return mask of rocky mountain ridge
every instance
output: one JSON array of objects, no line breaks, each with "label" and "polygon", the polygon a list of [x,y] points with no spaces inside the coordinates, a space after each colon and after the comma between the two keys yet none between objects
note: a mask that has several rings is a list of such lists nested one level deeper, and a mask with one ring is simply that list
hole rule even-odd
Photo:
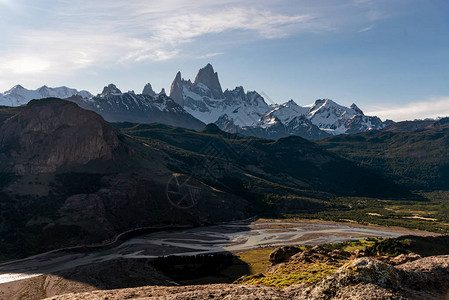
[{"label": "rocky mountain ridge", "polygon": [[384,122],[377,117],[367,116],[354,103],[349,107],[342,106],[329,99],[318,99],[312,105],[300,106],[292,100],[282,104],[268,104],[262,95],[255,91],[247,91],[241,86],[223,91],[218,76],[210,63],[200,69],[194,81],[183,79],[179,71],[171,85],[169,98],[165,93],[164,89],[159,93],[155,93],[150,83],[145,86],[141,94],[137,94],[132,91],[123,94],[115,85],[111,84],[104,88],[103,92],[95,96],[86,91],[79,91],[62,87],[53,89],[44,86],[37,90],[31,91],[25,89],[19,85],[0,95],[0,105],[17,106],[23,105],[32,99],[39,99],[49,97],[68,98],[83,108],[95,111],[111,122],[126,122],[151,123],[156,122],[198,130],[202,129],[206,124],[215,123],[223,130],[228,132],[271,139],[277,139],[293,135],[312,140],[318,140],[335,135],[356,133],[382,129],[393,122],[388,120]]},{"label": "rocky mountain ridge", "polygon": [[170,96],[188,112],[205,123],[215,123],[225,131],[266,138],[277,139],[291,135],[295,135],[310,139],[321,139],[333,135],[362,132],[381,129],[393,122],[391,121],[382,122],[378,117],[365,116],[362,110],[353,104],[349,107],[342,106],[329,99],[316,100],[314,104],[306,106],[299,106],[292,100],[282,104],[267,104],[262,96],[256,92],[245,92],[243,87],[236,87],[235,89],[222,91],[217,74],[211,65],[209,64],[199,71],[194,82],[183,79],[180,72],[178,72],[171,86]]},{"label": "rocky mountain ridge", "polygon": [[39,99],[51,97],[62,98],[66,98],[74,96],[78,96],[84,99],[87,99],[93,96],[90,92],[84,90],[80,91],[70,88],[64,86],[55,88],[51,88],[46,86],[45,85],[35,90],[29,90],[25,88],[20,85],[17,85],[12,88],[4,93],[0,93],[0,105],[7,106],[19,106],[27,104],[30,101],[34,99]]},{"label": "rocky mountain ridge", "polygon": [[82,108],[94,111],[101,115],[106,121],[111,122],[160,123],[187,128],[196,130],[200,130],[204,128],[205,124],[189,114],[179,105],[165,94],[164,89],[158,94],[156,94],[149,83],[145,86],[142,94],[137,94],[132,91],[124,93],[113,84],[110,84],[103,89],[102,93],[87,100],[79,97],[72,97],[67,99],[76,103]]},{"label": "rocky mountain ridge", "polygon": [[449,255],[442,255],[423,258],[395,266],[370,258],[359,258],[349,262],[327,277],[316,283],[309,284],[305,283],[294,285],[281,290],[275,288],[258,285],[220,284],[212,284],[197,286],[150,286],[124,289],[97,291],[59,295],[48,299],[76,300],[87,299],[203,299],[217,298],[222,299],[296,299],[300,300],[323,299],[420,299],[446,299],[449,277],[448,273],[449,265]]},{"label": "rocky mountain ridge", "polygon": [[113,154],[119,145],[119,140],[115,129],[110,125],[104,122],[100,116],[90,111],[79,113],[81,109],[75,104],[52,98],[42,100],[33,100],[14,117],[1,126],[0,137],[0,170],[8,172],[14,172],[18,174],[29,174],[53,172],[65,165],[84,164],[97,159],[109,160],[113,158]]}]

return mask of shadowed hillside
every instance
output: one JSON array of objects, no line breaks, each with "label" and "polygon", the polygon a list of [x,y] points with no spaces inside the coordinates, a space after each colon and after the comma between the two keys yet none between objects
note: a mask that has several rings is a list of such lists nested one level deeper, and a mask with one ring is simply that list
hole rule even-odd
[{"label": "shadowed hillside", "polygon": [[111,239],[119,233],[132,229],[153,226],[201,225],[244,218],[255,215],[264,216],[279,216],[284,213],[322,210],[326,208],[341,209],[330,201],[335,195],[394,197],[412,197],[410,193],[373,172],[321,149],[315,144],[298,137],[290,137],[274,141],[229,134],[221,131],[214,125],[209,125],[201,132],[157,124],[146,125],[125,123],[114,126],[106,122],[96,113],[84,110],[73,103],[57,99],[44,99],[30,102],[27,106],[16,110],[4,108],[1,114],[3,122],[0,128],[1,213],[0,234],[2,241],[0,245],[1,259],[20,257],[60,247],[103,242]]}]

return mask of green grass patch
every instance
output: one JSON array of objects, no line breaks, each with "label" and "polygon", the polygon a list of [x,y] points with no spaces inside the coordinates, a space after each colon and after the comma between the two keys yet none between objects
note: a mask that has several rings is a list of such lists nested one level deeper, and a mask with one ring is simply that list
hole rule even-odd
[{"label": "green grass patch", "polygon": [[333,205],[344,207],[347,209],[327,209],[319,211],[290,214],[283,214],[286,219],[316,219],[340,222],[354,222],[366,225],[371,224],[375,224],[383,226],[394,226],[445,234],[449,233],[449,191],[438,191],[429,193],[420,193],[424,200],[389,200],[373,198],[359,197],[339,197],[332,200]]},{"label": "green grass patch", "polygon": [[235,282],[241,284],[258,284],[280,288],[284,288],[294,284],[297,284],[305,282],[316,282],[326,277],[331,274],[337,269],[344,264],[345,260],[342,260],[334,263],[323,261],[317,261],[309,263],[307,262],[292,262],[282,265],[275,271],[262,274],[257,274],[240,279]]}]

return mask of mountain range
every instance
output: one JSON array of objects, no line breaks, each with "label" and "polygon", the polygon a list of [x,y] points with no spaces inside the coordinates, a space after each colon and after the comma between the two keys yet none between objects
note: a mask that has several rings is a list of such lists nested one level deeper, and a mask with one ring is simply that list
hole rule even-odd
[{"label": "mountain range", "polygon": [[102,93],[88,99],[85,99],[79,96],[73,96],[67,99],[76,103],[82,108],[94,111],[101,115],[106,121],[113,122],[122,122],[151,123],[160,123],[187,128],[189,129],[200,130],[204,128],[205,124],[188,113],[178,104],[165,94],[164,89],[157,95],[152,89],[150,84],[147,84],[141,94],[136,94],[132,91],[122,93],[114,84],[110,84],[103,89]]},{"label": "mountain range", "polygon": [[209,63],[204,68],[200,69],[194,81],[183,79],[180,72],[178,72],[171,86],[170,97],[183,107],[186,111],[205,123],[215,123],[225,131],[273,139],[277,139],[291,135],[295,135],[310,139],[320,139],[334,135],[349,133],[355,133],[380,129],[392,123],[392,121],[383,122],[377,117],[366,116],[354,103],[349,108],[340,105],[329,99],[316,100],[313,104],[301,107],[291,100],[283,104],[267,104],[264,98],[258,93],[254,91],[246,92],[243,87],[223,91],[219,82],[218,75]]},{"label": "mountain range", "polygon": [[163,90],[159,93],[154,92],[150,84],[146,85],[140,95],[131,91],[124,93],[113,84],[106,86],[101,94],[94,96],[86,91],[79,91],[65,87],[51,88],[44,86],[36,90],[28,90],[19,85],[0,95],[0,105],[17,106],[26,104],[32,99],[39,99],[49,97],[68,99],[83,108],[95,111],[109,122],[160,123],[197,130],[201,130],[206,124],[215,123],[220,129],[228,132],[271,139],[277,139],[293,135],[312,140],[318,140],[335,135],[356,133],[382,129],[393,122],[389,120],[383,121],[374,116],[365,116],[362,110],[353,104],[349,107],[342,106],[329,99],[320,99],[309,105],[300,106],[292,100],[282,104],[266,103],[265,98],[255,91],[245,91],[243,87],[237,87],[232,90],[227,89],[223,91],[218,76],[210,63],[200,69],[194,81],[183,79],[181,73],[177,73],[171,87],[169,96]]},{"label": "mountain range", "polygon": [[62,99],[74,96],[78,96],[84,99],[90,99],[93,95],[89,92],[84,90],[80,91],[63,86],[63,87],[52,88],[45,86],[45,85],[35,90],[29,90],[25,88],[20,85],[17,85],[12,88],[4,93],[0,93],[0,105],[5,106],[18,106],[27,104],[31,100],[35,99],[39,99],[51,97],[62,98]]}]

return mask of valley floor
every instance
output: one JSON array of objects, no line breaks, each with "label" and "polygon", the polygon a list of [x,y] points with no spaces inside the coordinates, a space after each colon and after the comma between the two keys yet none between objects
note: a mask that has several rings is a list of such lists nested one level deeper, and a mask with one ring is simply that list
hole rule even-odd
[{"label": "valley floor", "polygon": [[[63,253],[31,260],[24,260],[11,264],[0,266],[0,277],[4,283],[0,285],[0,299],[38,299],[73,292],[92,291],[100,289],[110,290],[110,289],[156,285],[169,286],[179,284],[185,285],[196,284],[231,283],[243,275],[254,275],[265,272],[270,263],[267,258],[276,246],[291,245],[315,245],[327,243],[336,243],[348,240],[379,237],[397,237],[403,235],[417,235],[424,236],[437,235],[428,232],[399,228],[363,225],[315,220],[301,220],[291,221],[268,219],[261,219],[250,223],[236,222],[214,226],[155,233],[131,239],[118,247],[93,253]],[[157,257],[174,254],[180,256],[215,253],[233,253],[233,263],[226,262],[211,274],[189,278],[174,279],[166,274],[177,274],[176,270],[163,269],[163,273],[153,266],[153,260]]]}]

